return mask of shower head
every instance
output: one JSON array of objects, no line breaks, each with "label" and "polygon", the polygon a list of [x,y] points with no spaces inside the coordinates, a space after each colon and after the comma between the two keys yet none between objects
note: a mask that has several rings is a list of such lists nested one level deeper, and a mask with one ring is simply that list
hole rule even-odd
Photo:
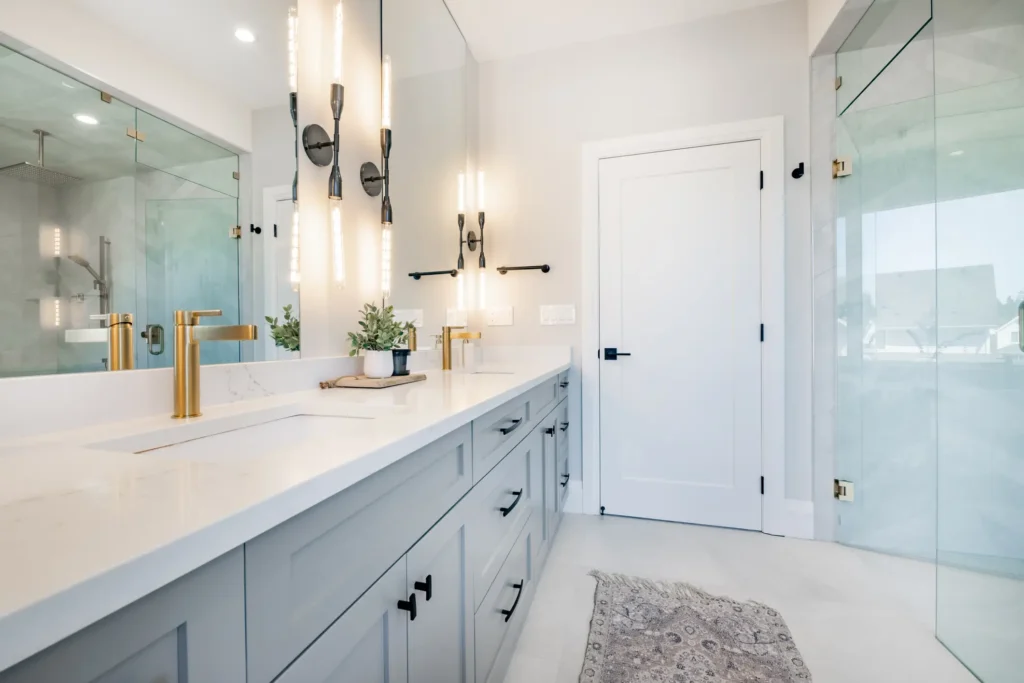
[{"label": "shower head", "polygon": [[58,186],[81,180],[79,178],[47,168],[44,164],[44,137],[49,134],[39,129],[32,131],[38,135],[38,163],[24,162],[0,168],[0,175],[38,184],[53,186]]},{"label": "shower head", "polygon": [[78,255],[69,255],[68,259],[85,269],[90,273],[96,282],[101,283],[103,282],[103,278],[94,270],[88,260]]}]

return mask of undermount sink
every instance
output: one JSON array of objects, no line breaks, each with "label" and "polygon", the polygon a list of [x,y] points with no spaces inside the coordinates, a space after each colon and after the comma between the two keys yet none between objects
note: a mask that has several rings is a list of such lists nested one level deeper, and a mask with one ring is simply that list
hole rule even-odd
[{"label": "undermount sink", "polygon": [[186,422],[171,424],[162,429],[89,445],[93,449],[200,461],[221,462],[240,459],[257,458],[273,452],[278,452],[306,440],[337,439],[347,423],[354,425],[401,411],[401,407],[353,405],[343,405],[329,411],[306,410],[302,405],[291,405],[260,411],[216,418],[200,418]]}]

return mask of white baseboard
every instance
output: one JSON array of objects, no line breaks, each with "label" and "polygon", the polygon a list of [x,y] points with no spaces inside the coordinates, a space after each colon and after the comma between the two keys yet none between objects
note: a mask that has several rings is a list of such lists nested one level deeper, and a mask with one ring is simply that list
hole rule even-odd
[{"label": "white baseboard", "polygon": [[782,534],[789,537],[813,540],[815,523],[814,512],[814,502],[801,500],[785,499],[785,528]]},{"label": "white baseboard", "polygon": [[579,514],[584,512],[583,507],[583,488],[581,480],[570,480],[569,485],[569,489],[564,511],[570,513],[575,513]]}]

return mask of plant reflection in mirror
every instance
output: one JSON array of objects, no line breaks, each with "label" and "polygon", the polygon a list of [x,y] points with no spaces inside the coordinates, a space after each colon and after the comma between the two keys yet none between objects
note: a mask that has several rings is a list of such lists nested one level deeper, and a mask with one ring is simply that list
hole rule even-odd
[{"label": "plant reflection in mirror", "polygon": [[292,316],[292,305],[286,305],[283,309],[284,321],[280,324],[278,318],[265,317],[266,322],[270,325],[270,333],[276,345],[289,351],[296,352],[300,351],[300,322],[298,318]]}]

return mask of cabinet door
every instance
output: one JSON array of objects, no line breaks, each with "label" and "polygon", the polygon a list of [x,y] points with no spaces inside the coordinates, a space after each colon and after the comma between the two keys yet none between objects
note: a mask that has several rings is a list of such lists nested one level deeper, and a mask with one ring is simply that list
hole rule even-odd
[{"label": "cabinet door", "polygon": [[292,664],[276,679],[276,683],[408,683],[407,659],[407,612],[398,608],[398,601],[409,598],[406,592],[406,558],[404,557],[390,569]]},{"label": "cabinet door", "polygon": [[245,665],[243,556],[241,549],[237,549],[107,617],[24,662],[0,674],[1,683],[180,683],[210,681],[221,683],[246,683]]},{"label": "cabinet door", "polygon": [[557,414],[551,414],[540,427],[542,434],[542,448],[536,470],[539,479],[535,487],[541,492],[537,514],[541,521],[536,560],[538,566],[542,566],[546,558],[556,521],[558,496],[556,490],[556,472],[558,459]]},{"label": "cabinet door", "polygon": [[467,541],[467,505],[459,504],[407,553],[408,582],[406,592],[416,594],[417,616],[408,625],[409,683],[468,683],[472,680],[474,647],[472,582],[468,568]]}]

